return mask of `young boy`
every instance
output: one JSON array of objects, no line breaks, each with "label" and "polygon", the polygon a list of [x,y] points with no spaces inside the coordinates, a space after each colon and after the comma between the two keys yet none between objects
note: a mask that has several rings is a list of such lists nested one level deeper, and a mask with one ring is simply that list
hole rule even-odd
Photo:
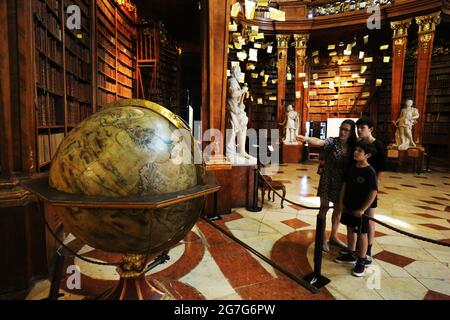
[{"label": "young boy", "polygon": [[[373,121],[369,118],[363,117],[356,122],[357,127],[357,131],[359,139],[367,142],[373,144],[376,150],[376,154],[371,156],[368,161],[370,165],[374,168],[377,174],[378,182],[382,178],[387,166],[387,160],[386,151],[385,147],[381,141],[376,139],[372,134],[374,129],[374,125]],[[368,244],[367,256],[369,263],[371,260],[372,253],[371,251],[374,238],[375,234],[375,222],[371,220],[369,221]],[[374,217],[374,210],[377,206],[377,201],[374,202],[370,209],[369,207],[368,214],[370,217]]]},{"label": "young boy", "polygon": [[[335,262],[340,263],[356,264],[352,272],[353,275],[359,277],[363,276],[365,272],[365,268],[368,264],[366,257],[368,245],[368,238],[367,234],[369,227],[369,222],[367,216],[367,211],[376,199],[377,191],[377,178],[375,170],[369,165],[368,160],[376,152],[374,145],[363,141],[358,141],[355,147],[354,155],[355,165],[349,168],[344,177],[344,183],[339,199],[342,209],[341,223],[347,226],[348,248],[349,252],[335,259]],[[359,244],[359,252],[356,254],[356,247],[357,239]]]}]

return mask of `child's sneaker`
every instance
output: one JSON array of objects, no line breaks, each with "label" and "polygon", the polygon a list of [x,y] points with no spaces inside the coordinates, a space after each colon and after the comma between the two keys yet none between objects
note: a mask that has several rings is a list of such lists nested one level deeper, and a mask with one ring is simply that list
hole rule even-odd
[{"label": "child's sneaker", "polygon": [[340,256],[336,258],[335,259],[334,261],[341,264],[355,264],[357,260],[357,259],[354,253],[349,253]]},{"label": "child's sneaker", "polygon": [[357,261],[355,266],[353,270],[352,269],[352,274],[357,277],[363,277],[365,273],[365,270],[366,266],[364,262],[366,261],[366,259],[362,259],[358,258],[358,261]]},{"label": "child's sneaker", "polygon": [[366,268],[370,266],[372,264],[372,260],[370,256],[366,256],[366,258],[363,262],[363,264],[364,264]]}]

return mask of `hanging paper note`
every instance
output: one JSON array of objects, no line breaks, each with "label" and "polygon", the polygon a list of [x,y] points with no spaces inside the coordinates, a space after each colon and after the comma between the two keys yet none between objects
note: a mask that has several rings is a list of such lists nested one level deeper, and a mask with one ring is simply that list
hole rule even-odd
[{"label": "hanging paper note", "polygon": [[256,40],[259,40],[264,39],[264,33],[258,33],[255,37]]},{"label": "hanging paper note", "polygon": [[287,73],[286,77],[288,81],[292,80],[292,76],[291,73]]},{"label": "hanging paper note", "polygon": [[245,15],[246,19],[250,20],[254,18],[255,11],[256,7],[256,2],[251,1],[249,0],[245,0]]},{"label": "hanging paper note", "polygon": [[267,82],[262,81],[264,82],[262,82],[262,87],[267,87]]},{"label": "hanging paper note", "polygon": [[319,51],[314,51],[312,54],[313,58],[315,56],[318,56],[319,55]]},{"label": "hanging paper note", "polygon": [[273,79],[271,80],[272,84],[276,84],[278,80],[279,79]]},{"label": "hanging paper note", "polygon": [[254,48],[259,49],[261,48],[261,44],[259,43],[254,43]]},{"label": "hanging paper note", "polygon": [[369,35],[365,35],[367,36],[364,36],[364,44],[368,44],[369,40]]},{"label": "hanging paper note", "polygon": [[357,79],[357,82],[361,84],[363,84],[367,81],[366,80],[365,78],[361,78]]},{"label": "hanging paper note", "polygon": [[264,75],[264,81],[267,82],[270,76],[271,75]]},{"label": "hanging paper note", "polygon": [[312,73],[312,78],[314,79],[318,79],[318,73],[314,73],[313,75]]},{"label": "hanging paper note", "polygon": [[244,83],[245,81],[245,73],[241,73],[238,79],[239,84],[240,83]]},{"label": "hanging paper note", "polygon": [[263,69],[260,73],[260,76],[264,76],[265,72]]},{"label": "hanging paper note", "polygon": [[257,104],[263,104],[263,99],[262,98],[258,98],[257,100]]},{"label": "hanging paper note", "polygon": [[237,24],[232,23],[234,24],[229,24],[229,32],[236,32],[237,30],[237,26],[238,28]]},{"label": "hanging paper note", "polygon": [[347,44],[346,51],[351,51],[352,49],[352,44]]},{"label": "hanging paper note", "polygon": [[373,58],[371,57],[367,57],[365,58],[364,59],[364,63],[368,63],[373,62]]},{"label": "hanging paper note", "polygon": [[329,81],[329,89],[334,89],[335,86],[334,81]]},{"label": "hanging paper note", "polygon": [[333,45],[328,45],[328,50],[335,50],[336,47],[335,44],[331,44]]},{"label": "hanging paper note", "polygon": [[316,86],[319,86],[323,83],[319,80],[316,80],[315,83]]},{"label": "hanging paper note", "polygon": [[237,53],[237,57],[240,61],[244,61],[247,57],[247,53],[245,51],[241,51]]},{"label": "hanging paper note", "polygon": [[258,56],[258,50],[256,49],[250,48],[249,51],[249,60],[252,61],[256,61],[254,62],[258,61],[257,54]]},{"label": "hanging paper note", "polygon": [[276,8],[269,7],[269,18],[273,20],[280,21],[285,21],[285,12],[280,10],[274,9]]},{"label": "hanging paper note", "polygon": [[352,51],[350,50],[344,50],[344,55],[349,56],[351,55]]},{"label": "hanging paper note", "polygon": [[275,96],[270,96],[269,99],[269,101],[276,101],[277,99],[277,97]]},{"label": "hanging paper note", "polygon": [[231,73],[229,69],[227,69],[227,77],[230,77],[231,75]]},{"label": "hanging paper note", "polygon": [[231,61],[231,64],[232,68],[236,66],[240,66],[240,63],[237,61]]},{"label": "hanging paper note", "polygon": [[300,99],[301,97],[301,91],[296,91],[296,99]]},{"label": "hanging paper note", "polygon": [[389,48],[389,45],[383,45],[379,47],[381,48],[380,49],[381,51],[386,50]]},{"label": "hanging paper note", "polygon": [[258,0],[258,6],[268,6],[268,4],[269,0]]},{"label": "hanging paper note", "polygon": [[319,57],[314,57],[314,64],[319,64],[320,62]]},{"label": "hanging paper note", "polygon": [[359,76],[359,74],[357,73],[353,73],[352,76],[352,78],[358,78]]},{"label": "hanging paper note", "polygon": [[359,54],[359,59],[363,59],[365,55],[365,52],[364,51],[360,51]]},{"label": "hanging paper note", "polygon": [[366,69],[367,71],[367,66],[363,65],[362,64],[360,72],[361,74],[365,73]]},{"label": "hanging paper note", "polygon": [[299,73],[298,76],[300,78],[305,78],[306,77],[306,73]]},{"label": "hanging paper note", "polygon": [[376,86],[381,86],[382,85],[382,81],[384,80],[381,79],[376,79]]},{"label": "hanging paper note", "polygon": [[333,51],[329,53],[329,56],[336,56],[337,55],[337,51]]},{"label": "hanging paper note", "polygon": [[272,53],[273,47],[269,45],[267,48],[267,53],[270,53],[268,54]]},{"label": "hanging paper note", "polygon": [[237,42],[234,42],[234,48],[238,50],[241,50],[242,48],[241,44]]},{"label": "hanging paper note", "polygon": [[241,8],[241,4],[238,2],[237,2],[232,6],[231,11],[231,17],[237,17],[237,15],[238,15]]},{"label": "hanging paper note", "polygon": [[361,96],[365,98],[368,97],[370,97],[370,92],[363,92]]},{"label": "hanging paper note", "polygon": [[251,77],[255,79],[259,78],[258,77],[258,74],[256,73],[251,73]]},{"label": "hanging paper note", "polygon": [[255,65],[251,63],[247,63],[246,68],[248,70],[254,70],[255,69]]},{"label": "hanging paper note", "polygon": [[384,64],[385,63],[389,63],[390,61],[390,56],[384,56],[383,59]]},{"label": "hanging paper note", "polygon": [[356,46],[357,43],[356,40],[352,43],[352,48]]},{"label": "hanging paper note", "polygon": [[251,31],[257,33],[258,33],[259,29],[259,27],[257,26],[251,26]]},{"label": "hanging paper note", "polygon": [[303,87],[306,88],[310,87],[309,86],[309,85],[308,81],[304,81],[303,83]]},{"label": "hanging paper note", "polygon": [[229,44],[228,47],[230,49],[234,49],[233,45],[231,44]]}]

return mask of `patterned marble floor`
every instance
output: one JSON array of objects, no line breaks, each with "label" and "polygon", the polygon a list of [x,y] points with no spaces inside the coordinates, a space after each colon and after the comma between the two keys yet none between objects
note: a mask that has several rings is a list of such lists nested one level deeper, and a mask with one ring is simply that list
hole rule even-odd
[{"label": "patterned marble floor", "polygon": [[[179,299],[361,299],[380,300],[441,299],[450,300],[450,248],[409,238],[378,225],[373,251],[374,262],[362,279],[351,276],[351,267],[332,262],[338,252],[334,251],[323,255],[322,273],[332,281],[317,294],[313,294],[237,244],[203,221],[199,221],[186,238],[170,251],[170,261],[150,271],[148,275],[157,278]],[[279,197],[273,202],[266,202],[262,212],[256,213],[238,207],[230,214],[215,222],[249,245],[292,273],[300,277],[312,272],[314,248],[315,226],[317,210],[306,209],[285,203],[285,209],[281,209]],[[450,243],[450,172],[435,171],[421,175],[388,172],[380,183],[379,194],[379,206],[376,211],[376,218],[393,226],[425,237]],[[68,258],[65,266],[77,264],[81,271],[81,289],[68,290],[65,277],[61,283],[62,299],[81,299],[85,297],[98,295],[113,285],[118,278],[114,267],[93,265],[76,258]],[[297,202],[315,195],[319,177],[316,173],[317,163],[283,165],[268,173],[273,179],[283,181],[287,188],[287,198]],[[118,261],[118,256],[95,250],[69,235],[66,242],[81,255],[102,261]],[[48,296],[49,280],[37,283],[26,299],[40,299]],[[345,226],[340,226],[340,236],[345,240]],[[329,211],[327,226],[329,231],[331,213]]]}]

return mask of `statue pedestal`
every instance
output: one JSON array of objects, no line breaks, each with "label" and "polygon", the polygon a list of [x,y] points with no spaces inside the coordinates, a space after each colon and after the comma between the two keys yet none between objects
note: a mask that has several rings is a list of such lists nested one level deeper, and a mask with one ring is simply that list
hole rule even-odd
[{"label": "statue pedestal", "polygon": [[232,208],[236,208],[247,207],[252,203],[254,186],[254,170],[257,166],[231,166],[233,167],[223,169],[219,167],[207,167],[207,171],[214,172],[214,179],[221,188],[217,193],[217,212],[214,212],[213,196],[208,196],[206,201],[205,210],[205,215],[210,216],[228,214],[232,212]]},{"label": "statue pedestal", "polygon": [[302,159],[303,149],[303,145],[301,144],[284,144],[283,142],[282,147],[282,157],[281,159],[282,163],[298,163],[303,160]]},{"label": "statue pedestal", "polygon": [[391,145],[387,147],[388,165],[388,169],[392,171],[403,172],[417,172],[421,170],[423,166],[424,152],[423,146],[411,147],[406,150],[398,150],[398,146]]}]

